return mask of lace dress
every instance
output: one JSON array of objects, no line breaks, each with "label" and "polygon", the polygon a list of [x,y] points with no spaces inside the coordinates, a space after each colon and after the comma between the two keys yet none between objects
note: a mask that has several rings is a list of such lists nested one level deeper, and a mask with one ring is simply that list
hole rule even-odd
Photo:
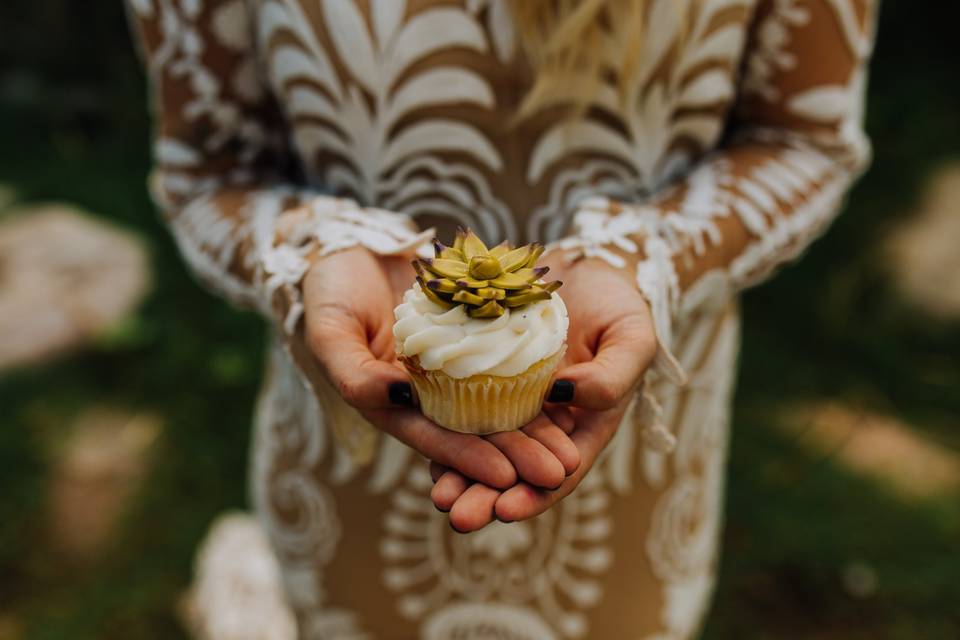
[{"label": "lace dress", "polygon": [[[861,125],[867,62],[873,41],[873,0],[698,0],[679,12],[676,0],[653,0],[641,58],[619,93],[615,77],[603,77],[587,111],[552,104],[517,124],[510,121],[532,82],[505,0],[127,0],[151,80],[157,119],[153,190],[192,269],[205,283],[239,304],[259,308],[272,321],[276,337],[256,418],[251,480],[253,503],[281,564],[285,587],[303,638],[683,639],[696,634],[709,602],[717,559],[732,385],[738,346],[737,293],[798,254],[830,222],[870,153]],[[430,503],[427,463],[403,445],[377,432],[330,392],[303,349],[298,287],[310,248],[328,252],[359,244],[381,253],[412,252],[424,239],[415,228],[438,227],[444,235],[456,224],[469,225],[489,241],[551,241],[633,272],[654,313],[661,354],[646,378],[647,399],[634,402],[616,436],[576,492],[533,521],[492,525],[471,535],[456,535]]]}]

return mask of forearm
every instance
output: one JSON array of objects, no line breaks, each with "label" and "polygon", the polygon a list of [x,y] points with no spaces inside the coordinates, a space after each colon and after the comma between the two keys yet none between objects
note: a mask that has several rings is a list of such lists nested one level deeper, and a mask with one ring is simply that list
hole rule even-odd
[{"label": "forearm", "polygon": [[732,294],[763,279],[779,265],[795,257],[838,213],[842,198],[865,164],[866,152],[843,163],[801,139],[762,142],[752,139],[745,139],[709,157],[687,177],[647,203],[626,203],[607,198],[593,198],[585,202],[575,217],[573,233],[558,244],[574,256],[598,257],[618,268],[640,275],[651,261],[657,261],[681,295],[709,274],[722,276]]},{"label": "forearm", "polygon": [[[300,316],[299,285],[311,254],[322,255],[359,244],[382,254],[409,252],[426,238],[416,233],[408,217],[364,208],[349,200],[325,196],[298,183],[287,141],[289,132],[269,89],[258,75],[253,43],[238,36],[251,33],[250,16],[226,0],[212,0],[202,5],[129,3],[131,21],[147,73],[155,116],[154,167],[150,188],[189,265],[205,284],[239,304],[260,309],[273,318],[279,305],[288,331]],[[236,37],[225,40],[215,26],[223,11],[232,11]],[[278,302],[276,292],[286,293]]]},{"label": "forearm", "polygon": [[[839,212],[844,195],[869,160],[869,144],[862,128],[866,68],[872,44],[875,2],[864,0],[842,7],[824,0],[800,0],[792,8],[766,0],[759,3],[748,49],[737,107],[730,120],[731,133],[725,143],[674,183],[644,201],[620,202],[604,197],[582,202],[572,232],[559,246],[578,255],[597,256],[633,275],[653,309],[660,340],[669,347],[674,320],[705,301],[722,302],[744,288],[763,280],[779,266],[797,256]],[[778,30],[775,43],[770,40],[771,29]]]}]

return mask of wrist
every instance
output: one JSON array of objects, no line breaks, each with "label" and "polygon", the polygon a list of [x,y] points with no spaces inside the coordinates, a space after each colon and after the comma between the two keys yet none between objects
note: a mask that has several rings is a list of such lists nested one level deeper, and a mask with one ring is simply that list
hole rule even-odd
[{"label": "wrist", "polygon": [[595,277],[599,275],[605,278],[615,278],[624,280],[632,287],[636,287],[635,266],[634,262],[627,262],[625,266],[620,267],[611,265],[610,263],[600,258],[581,256],[575,258],[566,269],[566,273],[570,274],[571,277],[576,277],[582,273],[589,273]]},{"label": "wrist", "polygon": [[372,256],[412,256],[420,246],[428,242],[434,234],[433,228],[419,232],[410,217],[404,214],[375,208],[363,207],[351,200],[321,196],[301,206],[284,212],[278,218],[275,230],[274,244],[293,246],[313,264],[323,257],[365,247]]},{"label": "wrist", "polygon": [[357,245],[327,252],[320,245],[314,245],[304,257],[310,264],[310,270],[326,265],[333,264],[346,260],[367,259],[377,259],[381,257],[362,245]]},{"label": "wrist", "polygon": [[322,277],[330,277],[339,274],[361,274],[376,270],[384,258],[362,245],[357,245],[327,253],[318,247],[312,249],[306,258],[310,265],[307,270],[304,279],[305,288],[309,281]]}]

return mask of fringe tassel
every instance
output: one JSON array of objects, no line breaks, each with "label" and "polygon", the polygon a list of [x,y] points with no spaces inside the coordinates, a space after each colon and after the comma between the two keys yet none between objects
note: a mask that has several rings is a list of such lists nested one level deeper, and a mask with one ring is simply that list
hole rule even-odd
[{"label": "fringe tassel", "polygon": [[675,449],[677,442],[676,436],[667,428],[662,419],[662,408],[654,395],[645,386],[640,392],[640,405],[638,415],[644,445],[659,453],[669,454]]}]

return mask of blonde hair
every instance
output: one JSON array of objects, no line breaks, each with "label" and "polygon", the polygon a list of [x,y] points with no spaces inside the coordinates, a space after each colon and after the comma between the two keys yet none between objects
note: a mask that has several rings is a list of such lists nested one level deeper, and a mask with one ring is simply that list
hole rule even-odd
[{"label": "blonde hair", "polygon": [[[519,108],[518,118],[524,118],[547,104],[563,101],[582,109],[586,107],[604,77],[613,77],[623,97],[628,82],[638,63],[642,50],[651,0],[512,0],[510,4],[519,39],[535,72],[534,84]],[[679,6],[687,3],[673,1]]]}]

